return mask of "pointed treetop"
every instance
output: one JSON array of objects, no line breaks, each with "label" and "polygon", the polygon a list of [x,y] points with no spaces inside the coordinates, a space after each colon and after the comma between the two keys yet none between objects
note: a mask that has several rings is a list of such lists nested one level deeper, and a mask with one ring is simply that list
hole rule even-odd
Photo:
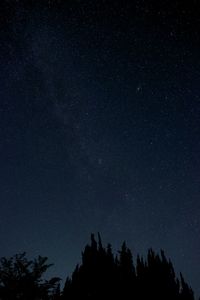
[{"label": "pointed treetop", "polygon": [[97,250],[97,243],[95,239],[93,232],[91,235],[91,248],[95,250]]},{"label": "pointed treetop", "polygon": [[101,237],[99,231],[98,234],[98,246],[99,250],[102,250],[103,249]]}]

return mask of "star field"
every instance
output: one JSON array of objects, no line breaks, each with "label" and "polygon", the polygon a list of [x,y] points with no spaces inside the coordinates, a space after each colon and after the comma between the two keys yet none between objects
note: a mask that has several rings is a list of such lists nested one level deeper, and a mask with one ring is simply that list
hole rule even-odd
[{"label": "star field", "polygon": [[31,2],[9,0],[1,3],[0,56],[0,193],[1,197],[0,230],[1,241],[0,257],[26,250],[29,255],[47,255],[55,265],[51,271],[65,279],[79,261],[82,247],[87,243],[90,233],[100,231],[104,242],[111,242],[115,250],[125,239],[134,253],[145,253],[150,246],[157,250],[163,248],[174,263],[177,272],[182,271],[198,297],[199,293],[200,227],[200,140],[200,100],[199,83],[200,73],[199,52],[200,38],[199,9],[197,1],[192,1],[188,4],[183,1],[129,1],[57,1]]}]

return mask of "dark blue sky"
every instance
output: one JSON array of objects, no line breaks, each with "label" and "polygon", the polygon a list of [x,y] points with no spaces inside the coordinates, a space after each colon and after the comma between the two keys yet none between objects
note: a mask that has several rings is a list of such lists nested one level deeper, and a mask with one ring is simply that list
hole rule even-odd
[{"label": "dark blue sky", "polygon": [[0,48],[0,211],[0,256],[8,256],[24,250],[32,257],[39,254],[48,256],[55,265],[52,269],[53,273],[65,279],[80,259],[81,250],[87,242],[91,232],[100,231],[104,241],[112,243],[115,250],[125,239],[134,253],[144,253],[151,247],[158,251],[162,247],[174,263],[177,274],[180,270],[199,296],[200,258],[200,93],[200,29],[198,2],[169,1],[88,1],[45,1],[2,1],[1,6]]}]

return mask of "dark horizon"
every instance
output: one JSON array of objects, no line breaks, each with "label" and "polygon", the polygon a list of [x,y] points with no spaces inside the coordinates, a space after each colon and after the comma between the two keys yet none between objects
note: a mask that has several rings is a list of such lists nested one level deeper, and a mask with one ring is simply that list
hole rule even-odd
[{"label": "dark horizon", "polygon": [[0,299],[5,300],[25,299],[34,300],[38,299],[45,300],[94,299],[100,299],[109,298],[114,299],[118,298],[127,299],[144,299],[148,298],[157,300],[161,299],[166,300],[172,299],[177,300],[194,300],[194,292],[185,279],[181,272],[178,277],[170,259],[166,257],[164,250],[157,253],[152,249],[149,249],[146,256],[137,255],[136,261],[134,263],[132,253],[125,241],[122,243],[121,248],[117,251],[117,255],[113,253],[112,245],[109,243],[105,246],[102,241],[100,233],[96,236],[91,234],[90,242],[86,244],[81,253],[81,263],[77,264],[72,274],[66,278],[63,286],[60,285],[61,278],[54,276],[46,279],[46,271],[53,265],[48,263],[48,257],[39,256],[31,259],[27,257],[26,253],[16,254],[9,258],[0,258]]},{"label": "dark horizon", "polygon": [[56,265],[49,271],[62,277],[70,274],[81,257],[81,251],[91,232],[100,232],[105,243],[111,242],[115,251],[124,239],[133,252],[144,254],[151,247],[157,252],[162,248],[172,260],[176,271],[181,271],[194,290],[196,296],[200,295],[199,279],[200,243],[200,141],[200,59],[200,8],[197,1],[176,1],[137,0],[129,1],[56,0],[48,1],[2,0],[0,4],[0,194],[1,203],[0,218],[0,256],[8,256],[25,251],[31,256],[45,255]]}]

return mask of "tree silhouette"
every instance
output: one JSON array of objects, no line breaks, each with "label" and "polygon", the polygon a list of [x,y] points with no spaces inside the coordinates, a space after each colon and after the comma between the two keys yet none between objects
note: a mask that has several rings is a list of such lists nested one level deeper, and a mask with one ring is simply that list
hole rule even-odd
[{"label": "tree silhouette", "polygon": [[23,300],[27,299],[32,300],[39,300],[54,299],[54,295],[58,292],[58,284],[60,279],[55,277],[47,281],[42,280],[42,276],[51,265],[52,264],[47,264],[47,258],[45,257],[38,256],[38,258],[32,261],[26,258],[26,253],[22,253],[9,258],[1,258],[0,263],[0,300],[16,300],[18,299]]},{"label": "tree silhouette", "polygon": [[120,294],[122,298],[123,296],[128,297],[128,295],[130,295],[133,288],[134,285],[135,287],[135,278],[136,280],[135,273],[135,268],[133,264],[132,254],[129,248],[128,249],[125,242],[123,242],[121,249],[119,252],[118,267],[118,273],[119,289],[118,294]]},{"label": "tree silhouette", "polygon": [[156,300],[160,299],[169,300],[194,300],[194,295],[192,290],[180,274],[180,281],[176,276],[172,263],[166,257],[163,250],[157,255],[152,249],[149,249],[146,259],[137,255],[136,266],[134,266],[132,254],[130,250],[124,242],[117,256],[114,258],[111,245],[109,243],[106,248],[103,247],[100,235],[98,233],[98,244],[93,234],[91,234],[91,244],[86,246],[82,254],[82,262],[80,266],[78,265],[72,275],[71,279],[67,279],[63,293],[63,299],[77,299],[81,297],[85,299],[112,299],[116,298],[141,300],[151,298]]},{"label": "tree silhouette", "polygon": [[100,300],[105,299],[130,299],[141,300],[145,299],[164,300],[194,300],[194,293],[181,274],[179,279],[176,275],[171,261],[167,259],[163,250],[156,254],[152,249],[148,249],[147,258],[137,255],[135,265],[131,251],[124,241],[115,258],[113,253],[111,243],[105,247],[103,246],[100,234],[98,234],[98,238],[96,242],[94,234],[91,234],[91,243],[86,245],[82,253],[82,263],[77,265],[71,277],[67,277],[63,290],[60,292],[59,278],[54,277],[49,280],[44,280],[43,276],[46,271],[51,265],[47,263],[47,258],[39,256],[33,260],[28,260],[25,253],[19,254],[9,258],[0,258],[0,300],[65,300],[88,299]]},{"label": "tree silhouette", "polygon": [[181,283],[181,300],[192,300],[194,299],[194,295],[193,291],[185,281],[183,277],[182,273],[180,273]]}]

